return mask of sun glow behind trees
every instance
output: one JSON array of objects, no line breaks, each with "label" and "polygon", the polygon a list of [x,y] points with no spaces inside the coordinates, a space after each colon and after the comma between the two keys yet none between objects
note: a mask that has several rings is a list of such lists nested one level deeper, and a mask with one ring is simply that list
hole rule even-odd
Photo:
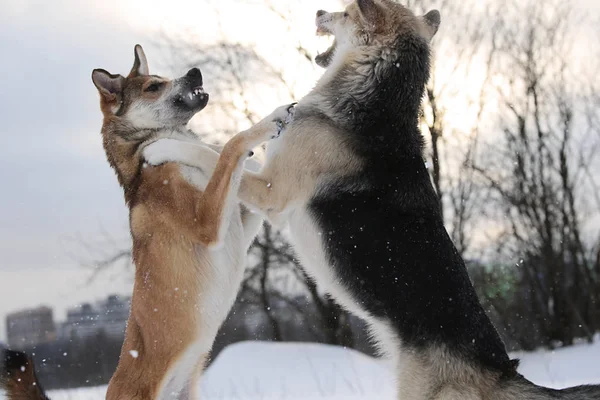
[{"label": "sun glow behind trees", "polygon": [[[248,1],[225,0],[201,1],[174,0],[166,8],[162,3],[132,0],[120,6],[133,26],[148,32],[150,39],[168,37],[172,40],[193,46],[199,58],[214,45],[233,44],[249,49],[262,61],[257,64],[248,63],[246,74],[235,77],[239,84],[229,87],[218,86],[209,69],[205,74],[207,90],[230,103],[229,111],[224,112],[213,95],[212,107],[193,121],[193,127],[202,132],[218,132],[210,139],[224,142],[233,131],[245,128],[278,104],[300,98],[310,90],[323,71],[310,60],[328,47],[331,39],[315,36],[314,16],[317,9],[335,10],[343,8],[345,1],[334,0],[312,1],[284,1],[280,0]],[[497,31],[506,30],[512,17],[517,27],[528,4],[504,5],[494,1],[484,2],[469,1],[458,4],[427,0],[409,1],[408,7],[420,13],[436,7],[442,12],[442,23],[433,43],[435,57],[430,88],[434,99],[424,102],[424,134],[429,143],[427,157],[432,160],[431,148],[432,128],[438,129],[440,136],[437,143],[441,173],[439,181],[450,230],[457,226],[470,231],[472,249],[480,249],[499,237],[506,228],[497,222],[493,223],[483,213],[470,221],[455,221],[452,202],[456,187],[462,185],[465,162],[465,155],[476,142],[477,157],[485,157],[484,152],[498,145],[501,135],[498,126],[506,111],[506,98],[515,95],[514,90],[519,88],[511,63],[498,49]],[[581,86],[594,80],[586,77],[596,63],[586,57],[597,45],[592,17],[581,18],[582,10],[594,15],[586,0],[572,2],[570,21],[564,25],[570,42],[561,49],[561,56],[569,60],[566,71],[569,77],[577,77]],[[163,67],[181,72],[181,64],[190,61],[190,56],[175,60],[178,55],[176,51],[163,55]],[[565,11],[553,3],[547,6],[540,18],[548,19],[551,14]]]}]

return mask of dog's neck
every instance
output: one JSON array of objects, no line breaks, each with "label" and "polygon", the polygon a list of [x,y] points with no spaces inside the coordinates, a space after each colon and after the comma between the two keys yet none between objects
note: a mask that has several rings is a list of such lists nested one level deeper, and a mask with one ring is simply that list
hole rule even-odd
[{"label": "dog's neck", "polygon": [[181,126],[157,129],[136,129],[126,125],[106,119],[102,129],[103,144],[109,163],[116,173],[119,182],[124,191],[125,199],[128,204],[132,201],[140,182],[141,174],[142,169],[146,167],[142,154],[145,147],[150,144],[162,138],[175,138],[185,140],[196,138],[195,134],[188,130],[185,126]]},{"label": "dog's neck", "polygon": [[[385,45],[373,45],[356,47],[337,45],[330,65],[311,93],[301,102],[300,106],[313,103],[335,123],[344,129],[352,131],[370,143],[360,143],[378,151],[402,148],[405,155],[408,148],[412,157],[419,157],[422,152],[422,139],[418,128],[422,97],[429,77],[430,59],[429,43],[418,34],[398,38],[396,42]],[[383,149],[379,148],[377,142],[371,143],[375,136],[379,137]]]}]

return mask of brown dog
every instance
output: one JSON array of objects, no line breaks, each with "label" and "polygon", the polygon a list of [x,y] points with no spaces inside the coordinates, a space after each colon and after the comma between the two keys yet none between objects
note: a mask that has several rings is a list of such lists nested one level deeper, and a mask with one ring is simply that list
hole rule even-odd
[{"label": "brown dog", "polygon": [[[198,138],[185,127],[191,117],[207,105],[209,96],[204,92],[201,71],[195,68],[179,79],[171,80],[149,74],[148,65],[142,48],[138,45],[135,49],[135,62],[129,76],[113,75],[102,69],[93,70],[92,79],[100,95],[100,105],[104,118],[102,133],[105,151],[123,189],[130,212],[130,229],[133,242],[133,258],[136,268],[131,310],[118,367],[109,384],[107,398],[111,400],[193,398],[197,378],[203,367],[217,332],[234,302],[242,279],[247,249],[263,219],[238,205],[237,193],[245,160],[253,148],[266,140],[277,137],[291,119],[291,105],[280,107],[249,130],[239,133],[225,145],[220,156],[204,145],[205,153],[217,166],[209,180],[196,168],[174,163],[151,167],[144,160],[143,149],[160,138],[170,138],[199,143]],[[29,390],[32,385],[38,386],[35,379],[17,379],[21,375],[11,362],[6,368],[2,385],[11,399],[45,399],[42,391]]]}]

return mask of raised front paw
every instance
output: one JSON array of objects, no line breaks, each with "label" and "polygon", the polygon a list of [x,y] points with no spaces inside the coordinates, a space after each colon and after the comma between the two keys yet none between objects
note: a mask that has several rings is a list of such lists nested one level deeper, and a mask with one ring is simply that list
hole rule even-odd
[{"label": "raised front paw", "polygon": [[271,139],[278,138],[288,125],[293,121],[295,113],[295,105],[298,103],[293,103],[277,108],[270,116],[275,123],[276,129],[275,133],[271,137]]},{"label": "raised front paw", "polygon": [[182,151],[189,143],[174,139],[167,138],[163,138],[152,143],[143,149],[143,159],[149,164],[155,166],[170,162],[178,162]]},{"label": "raised front paw", "polygon": [[248,151],[266,141],[279,137],[281,134],[293,120],[295,110],[294,107],[296,103],[295,103],[279,107],[251,128],[245,131],[241,132],[232,139],[233,143],[238,143],[247,151]]}]

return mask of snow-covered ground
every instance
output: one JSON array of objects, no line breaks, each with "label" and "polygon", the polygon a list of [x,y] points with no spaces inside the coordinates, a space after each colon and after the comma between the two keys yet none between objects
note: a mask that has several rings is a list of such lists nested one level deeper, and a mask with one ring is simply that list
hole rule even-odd
[{"label": "snow-covered ground", "polygon": [[[352,350],[317,344],[244,342],[230,346],[224,350],[206,372],[200,384],[200,399],[205,400],[305,400],[394,400],[394,390],[391,371],[385,363]],[[512,354],[521,359],[520,372],[537,384],[557,388],[587,383],[600,383],[600,337],[593,345],[583,344],[550,352],[546,351]],[[105,387],[62,391],[52,391],[49,396],[54,400],[99,400],[104,398]]]},{"label": "snow-covered ground", "polygon": [[553,351],[540,350],[535,352],[516,352],[511,354],[512,358],[517,358],[521,360],[519,372],[531,381],[537,384],[554,388],[562,388],[592,383],[600,384],[600,335],[596,335],[594,344],[581,343],[574,346],[563,348]]}]

